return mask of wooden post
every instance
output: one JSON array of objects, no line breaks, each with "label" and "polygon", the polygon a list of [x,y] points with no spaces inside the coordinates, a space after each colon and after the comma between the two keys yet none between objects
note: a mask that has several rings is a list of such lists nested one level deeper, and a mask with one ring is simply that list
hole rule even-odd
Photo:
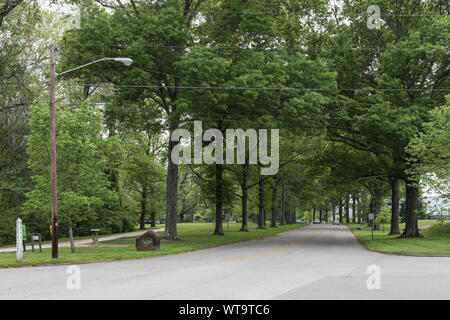
[{"label": "wooden post", "polygon": [[55,113],[56,79],[56,51],[53,43],[50,48],[51,53],[50,58],[50,113],[50,124],[49,128],[50,142],[50,172],[51,194],[51,203],[52,225],[52,258],[58,258],[58,219],[57,196],[57,183],[56,160],[56,146]]}]

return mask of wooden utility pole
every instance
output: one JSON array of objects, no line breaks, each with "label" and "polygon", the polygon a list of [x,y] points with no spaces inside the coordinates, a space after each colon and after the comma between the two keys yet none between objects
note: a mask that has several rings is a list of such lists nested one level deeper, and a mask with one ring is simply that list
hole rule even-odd
[{"label": "wooden utility pole", "polygon": [[56,144],[55,121],[55,115],[56,69],[56,51],[54,45],[51,45],[50,50],[51,50],[50,61],[50,111],[50,124],[49,129],[50,133],[50,172],[51,194],[51,203],[52,225],[52,258],[58,258],[58,220],[57,197],[57,184],[56,161]]}]

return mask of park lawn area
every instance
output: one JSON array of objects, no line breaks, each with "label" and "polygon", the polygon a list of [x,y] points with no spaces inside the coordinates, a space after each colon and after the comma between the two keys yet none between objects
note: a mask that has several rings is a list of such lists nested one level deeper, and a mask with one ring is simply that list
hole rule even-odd
[{"label": "park lawn area", "polygon": [[262,230],[258,230],[256,224],[248,223],[249,232],[239,232],[241,225],[240,223],[230,224],[230,238],[228,241],[226,233],[227,227],[225,223],[223,227],[226,236],[216,236],[212,235],[214,228],[213,223],[180,223],[178,226],[178,235],[181,241],[161,241],[160,251],[148,252],[138,252],[135,247],[135,237],[118,239],[109,241],[101,242],[99,247],[95,248],[87,247],[76,247],[76,253],[72,254],[69,248],[59,248],[59,259],[52,259],[51,254],[51,248],[43,249],[43,253],[28,251],[24,252],[23,262],[16,262],[16,253],[12,252],[0,253],[0,267],[10,267],[33,266],[47,264],[96,262],[113,261],[127,259],[136,259],[184,252],[207,248],[249,240],[272,236],[282,232],[305,226],[304,224],[298,224],[279,226],[275,228],[268,227]]},{"label": "park lawn area", "polygon": [[[364,246],[370,250],[383,253],[410,255],[429,255],[450,256],[450,221],[447,221],[442,224],[438,223],[438,221],[420,220],[418,225],[423,228],[420,232],[423,237],[412,239],[399,239],[398,235],[389,236],[389,225],[385,225],[385,232],[381,231],[374,231],[374,240],[372,240],[371,231],[366,225],[356,225],[348,224],[347,226],[351,229],[353,233]],[[357,230],[358,226],[362,226],[364,230]],[[404,229],[404,224],[400,224],[400,229]]]}]

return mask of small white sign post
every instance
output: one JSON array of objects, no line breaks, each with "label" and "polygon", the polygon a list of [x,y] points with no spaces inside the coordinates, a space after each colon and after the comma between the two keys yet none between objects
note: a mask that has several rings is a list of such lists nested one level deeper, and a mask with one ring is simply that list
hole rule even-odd
[{"label": "small white sign post", "polygon": [[16,261],[22,262],[23,260],[23,244],[22,225],[22,220],[19,218],[16,223]]}]

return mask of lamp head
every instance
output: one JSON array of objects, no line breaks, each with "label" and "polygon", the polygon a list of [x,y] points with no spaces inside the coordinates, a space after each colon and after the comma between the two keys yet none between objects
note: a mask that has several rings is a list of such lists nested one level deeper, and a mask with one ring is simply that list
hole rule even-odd
[{"label": "lamp head", "polygon": [[133,62],[133,60],[129,58],[114,58],[114,61],[122,63],[126,66],[131,66]]}]

